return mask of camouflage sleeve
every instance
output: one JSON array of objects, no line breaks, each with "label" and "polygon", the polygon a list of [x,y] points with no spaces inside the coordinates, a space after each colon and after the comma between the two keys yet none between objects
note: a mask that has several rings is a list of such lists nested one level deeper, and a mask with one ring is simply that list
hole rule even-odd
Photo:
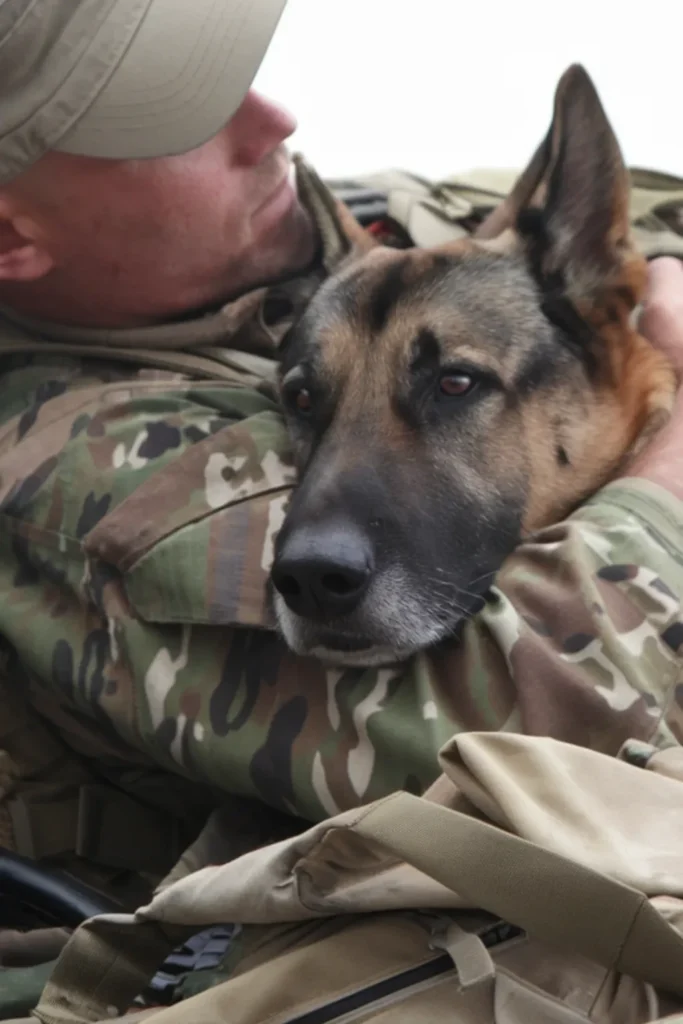
[{"label": "camouflage sleeve", "polygon": [[[661,747],[679,743],[683,737],[683,617],[680,598],[683,593],[683,505],[667,490],[642,480],[630,479],[609,484],[565,521],[524,542],[503,567],[491,598],[476,622],[471,623],[461,651],[453,657],[464,668],[465,688],[480,711],[470,728],[502,727],[559,738],[615,754],[628,742],[639,739]],[[506,703],[499,704],[505,678],[507,685]]]},{"label": "camouflage sleeve", "polygon": [[33,703],[81,755],[100,765],[104,740],[112,758],[129,749],[174,772],[223,792],[255,797],[273,807],[314,821],[401,788],[421,792],[438,774],[437,751],[455,732],[465,729],[525,729],[616,753],[627,739],[665,744],[679,741],[682,727],[676,703],[682,623],[678,596],[683,590],[680,504],[653,488],[627,482],[607,488],[569,520],[524,543],[505,567],[483,612],[466,627],[460,639],[398,666],[369,670],[331,670],[289,654],[272,629],[265,597],[272,546],[293,481],[287,440],[277,408],[267,395],[240,386],[193,385],[169,378],[129,380],[62,379],[41,380],[19,408],[14,378],[13,414],[0,429],[0,631],[22,668]]}]

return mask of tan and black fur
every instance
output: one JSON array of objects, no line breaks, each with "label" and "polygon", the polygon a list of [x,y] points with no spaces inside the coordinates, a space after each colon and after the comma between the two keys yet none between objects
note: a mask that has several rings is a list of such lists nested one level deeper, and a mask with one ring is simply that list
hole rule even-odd
[{"label": "tan and black fur", "polygon": [[346,256],[287,340],[281,368],[281,396],[301,476],[277,542],[272,576],[276,614],[291,649],[348,664],[376,664],[404,657],[455,633],[460,622],[478,607],[498,568],[524,534],[561,518],[616,473],[648,435],[667,417],[675,382],[668,365],[636,331],[631,321],[644,289],[647,265],[629,243],[628,178],[617,142],[590,79],[581,67],[573,66],[559,82],[551,130],[511,194],[473,238],[432,250],[382,248],[345,226]]}]

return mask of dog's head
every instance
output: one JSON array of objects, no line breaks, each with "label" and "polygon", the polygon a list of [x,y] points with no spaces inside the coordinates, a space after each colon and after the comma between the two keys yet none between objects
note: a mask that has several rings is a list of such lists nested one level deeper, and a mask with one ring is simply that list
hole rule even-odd
[{"label": "dog's head", "polygon": [[669,406],[674,383],[668,368],[630,323],[645,284],[646,266],[629,241],[628,178],[617,143],[591,81],[577,65],[560,80],[551,129],[515,188],[473,239],[432,250],[356,246],[317,295],[288,340],[281,367],[281,395],[301,477],[276,543],[272,578],[276,615],[291,649],[349,665],[371,665],[403,658],[448,636],[478,607],[496,571],[523,534],[563,516],[614,473],[657,413]]}]

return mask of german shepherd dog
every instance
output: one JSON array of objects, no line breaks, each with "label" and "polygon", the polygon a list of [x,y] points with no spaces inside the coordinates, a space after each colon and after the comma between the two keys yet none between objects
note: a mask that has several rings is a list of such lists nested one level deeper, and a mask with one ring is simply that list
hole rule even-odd
[{"label": "german shepherd dog", "polygon": [[552,124],[541,146],[509,195],[470,238],[433,249],[398,249],[374,244],[362,230],[347,229],[345,258],[317,294],[285,344],[280,373],[280,394],[300,477],[276,542],[271,578],[278,626],[292,651],[339,664],[365,666],[395,662],[453,635],[480,606],[500,566],[525,535],[562,518],[613,476],[667,418],[675,390],[674,372],[632,325],[646,283],[646,265],[629,238],[629,179],[618,144],[590,77],[576,64],[563,75],[556,92]]}]

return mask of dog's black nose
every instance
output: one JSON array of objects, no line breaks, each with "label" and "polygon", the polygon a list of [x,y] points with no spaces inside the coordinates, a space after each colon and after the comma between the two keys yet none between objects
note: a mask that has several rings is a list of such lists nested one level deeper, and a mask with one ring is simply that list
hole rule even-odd
[{"label": "dog's black nose", "polygon": [[306,618],[318,620],[334,619],[350,613],[357,607],[368,588],[373,570],[373,553],[369,542],[362,532],[352,525],[310,526],[296,528],[284,539],[276,556],[271,575],[274,586],[294,613]]}]

